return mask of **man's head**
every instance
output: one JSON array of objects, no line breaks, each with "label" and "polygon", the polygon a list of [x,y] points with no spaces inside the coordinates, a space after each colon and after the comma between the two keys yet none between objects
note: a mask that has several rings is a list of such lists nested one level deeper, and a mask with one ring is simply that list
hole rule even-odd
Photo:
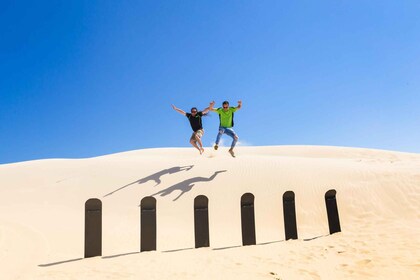
[{"label": "man's head", "polygon": [[195,107],[191,108],[191,114],[194,115],[196,114],[198,110],[196,109],[198,108]]},{"label": "man's head", "polygon": [[228,101],[224,101],[222,104],[224,112],[225,110],[226,112],[229,108],[229,102]]}]

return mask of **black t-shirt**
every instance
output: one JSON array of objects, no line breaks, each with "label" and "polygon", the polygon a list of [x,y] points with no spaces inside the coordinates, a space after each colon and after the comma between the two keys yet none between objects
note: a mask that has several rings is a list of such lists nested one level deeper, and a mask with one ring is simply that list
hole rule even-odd
[{"label": "black t-shirt", "polygon": [[186,116],[189,120],[191,127],[194,132],[198,130],[203,129],[202,124],[202,118],[203,114],[202,111],[200,111],[196,113],[193,117],[191,113],[186,113]]}]

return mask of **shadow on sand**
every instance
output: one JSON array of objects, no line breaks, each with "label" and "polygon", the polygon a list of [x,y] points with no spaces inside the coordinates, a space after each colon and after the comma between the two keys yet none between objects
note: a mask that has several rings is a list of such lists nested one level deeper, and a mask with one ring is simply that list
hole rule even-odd
[{"label": "shadow on sand", "polygon": [[303,241],[310,241],[318,239],[323,237],[327,237],[329,235],[322,235],[318,236],[315,236],[317,237],[303,239]]},{"label": "shadow on sand", "polygon": [[37,266],[41,267],[47,267],[56,265],[60,265],[61,264],[73,262],[83,260],[83,258],[75,258],[77,259],[73,259],[62,261],[51,263],[45,264],[41,264]]},{"label": "shadow on sand", "polygon": [[[47,267],[64,264],[67,263],[79,261],[85,259],[83,258],[75,258],[77,259],[72,259],[68,260],[45,264],[43,264],[37,265],[40,267]],[[130,255],[139,254],[142,252],[136,251],[138,252],[133,252],[117,254],[115,255],[106,256],[100,257],[103,259],[108,259],[122,257]],[[214,248],[210,249],[216,251],[226,250],[243,247],[245,247],[241,245],[233,245],[235,246],[230,246]],[[196,248],[191,247],[189,248],[184,248],[161,251],[163,253],[172,253],[182,251],[193,250]],[[258,243],[252,246],[261,246],[273,244],[278,243],[284,242],[287,240],[275,240],[277,241],[272,241],[268,242]],[[311,238],[303,239],[303,241],[309,241],[316,240],[316,239],[329,236],[330,235],[322,235]]]},{"label": "shadow on sand", "polygon": [[141,254],[140,253],[138,250],[137,252],[123,253],[115,255],[107,256],[103,256],[102,259],[107,259],[120,257],[125,256],[137,254]]},{"label": "shadow on sand", "polygon": [[222,171],[217,171],[211,176],[207,178],[205,177],[196,177],[185,180],[170,187],[153,194],[151,196],[159,195],[161,196],[165,196],[170,194],[174,191],[179,190],[182,192],[172,201],[175,201],[180,198],[183,194],[191,190],[195,183],[202,182],[207,182],[211,181],[220,173],[226,172],[228,170],[220,170]]},{"label": "shadow on sand", "polygon": [[187,171],[193,168],[194,165],[190,165],[186,166],[179,166],[165,169],[138,180],[136,181],[123,186],[103,196],[105,197],[109,196],[132,185],[137,184],[143,184],[149,181],[153,181],[156,183],[155,187],[161,183],[161,177],[164,175],[169,174],[173,174],[182,171]]}]

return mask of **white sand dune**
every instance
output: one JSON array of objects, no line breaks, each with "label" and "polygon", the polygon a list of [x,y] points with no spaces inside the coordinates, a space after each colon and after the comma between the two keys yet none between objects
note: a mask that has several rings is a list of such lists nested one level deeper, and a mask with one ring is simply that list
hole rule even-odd
[{"label": "white sand dune", "polygon": [[[420,154],[415,154],[354,148],[301,146],[275,146],[271,147],[237,147],[237,158],[231,158],[223,147],[216,152],[208,148],[202,157],[191,148],[146,149],[81,160],[52,159],[0,165],[0,279],[418,279],[420,275]],[[102,257],[84,259],[84,204],[88,198],[100,198],[103,206],[103,238]],[[157,251],[140,253],[140,199],[153,195],[157,200]],[[193,200],[198,195],[206,195],[209,199],[210,248],[194,249],[194,229]],[[240,197],[247,192],[255,194],[256,246],[242,246],[240,208]],[[295,193],[299,240],[285,240],[283,218],[282,195],[289,190]],[[336,190],[342,232],[329,235],[324,195],[329,188]]]}]

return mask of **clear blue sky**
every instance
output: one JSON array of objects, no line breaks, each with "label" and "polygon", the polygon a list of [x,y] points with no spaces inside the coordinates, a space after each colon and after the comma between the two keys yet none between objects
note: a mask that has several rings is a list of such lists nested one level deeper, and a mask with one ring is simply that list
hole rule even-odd
[{"label": "clear blue sky", "polygon": [[[188,141],[191,131],[187,119],[172,110],[171,104],[188,111],[193,105],[203,109],[214,99],[219,107],[224,99],[236,105],[237,100],[243,100],[243,108],[235,116],[235,129],[244,145],[329,145],[362,147],[414,152],[420,153],[420,1],[371,0],[333,1],[107,1],[2,1],[0,6],[0,163],[49,158],[81,158],[151,147],[189,147]],[[203,120],[206,132],[203,142],[209,147],[217,135],[218,117],[213,113]]]}]

